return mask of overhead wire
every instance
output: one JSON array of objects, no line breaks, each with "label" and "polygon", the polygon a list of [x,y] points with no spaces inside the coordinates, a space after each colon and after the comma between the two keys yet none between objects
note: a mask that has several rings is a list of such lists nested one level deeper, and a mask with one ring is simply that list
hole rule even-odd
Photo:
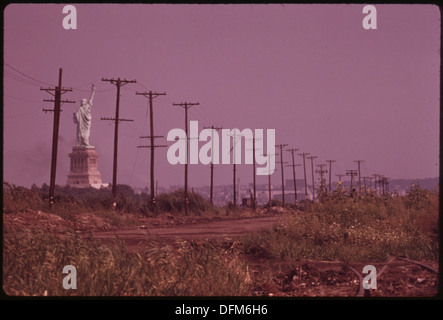
[{"label": "overhead wire", "polygon": [[19,75],[14,74],[9,72],[5,70],[4,69],[4,74],[5,76],[22,83],[28,85],[36,87],[41,87],[41,86],[31,81],[19,76]]},{"label": "overhead wire", "polygon": [[31,80],[38,82],[42,84],[53,86],[54,85],[41,80],[39,80],[21,71],[15,67],[6,62],[4,62],[5,65],[17,72]]}]

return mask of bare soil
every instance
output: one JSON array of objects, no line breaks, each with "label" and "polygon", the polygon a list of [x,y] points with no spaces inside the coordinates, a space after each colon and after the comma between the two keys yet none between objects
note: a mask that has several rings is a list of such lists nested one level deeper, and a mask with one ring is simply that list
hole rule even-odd
[{"label": "bare soil", "polygon": [[[239,245],[237,237],[240,235],[270,229],[281,221],[285,214],[280,211],[271,214],[260,212],[254,216],[242,217],[188,217],[166,216],[155,218],[150,218],[131,216],[129,226],[115,225],[109,219],[89,213],[82,213],[74,219],[66,219],[54,214],[30,210],[13,214],[3,214],[3,227],[4,237],[11,230],[36,228],[52,233],[62,235],[74,230],[79,234],[89,235],[106,242],[117,238],[123,241],[129,251],[142,251],[146,242],[154,240],[162,243],[177,244],[184,240],[191,241],[219,240],[225,246]],[[355,297],[359,291],[362,278],[357,276],[353,269],[361,272],[365,265],[374,265],[379,271],[388,263],[375,263],[371,262],[346,264],[338,261],[317,261],[309,260],[289,262],[272,259],[258,252],[244,254],[253,277],[254,285],[251,296],[303,297]],[[439,293],[439,281],[438,274],[418,265],[396,259],[389,262],[389,265],[377,279],[377,290],[364,290],[365,296],[378,297],[433,297]],[[438,270],[438,261],[424,261],[423,263]]]}]

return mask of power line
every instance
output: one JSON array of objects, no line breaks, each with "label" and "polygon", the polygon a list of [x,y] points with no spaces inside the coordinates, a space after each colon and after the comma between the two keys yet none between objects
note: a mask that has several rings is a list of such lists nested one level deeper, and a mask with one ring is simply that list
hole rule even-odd
[{"label": "power line", "polygon": [[40,103],[40,100],[32,100],[18,97],[12,96],[8,94],[5,94],[4,92],[3,96],[18,100],[24,101],[25,102]]},{"label": "power line", "polygon": [[51,86],[54,85],[43,81],[42,81],[30,76],[27,74],[21,71],[9,64],[5,62],[4,63],[5,65],[9,67],[15,71],[28,78],[39,83]]},{"label": "power line", "polygon": [[7,72],[9,71],[4,71],[4,74],[5,76],[22,83],[28,85],[36,87],[40,87],[41,85],[31,81],[23,78],[18,75]]}]

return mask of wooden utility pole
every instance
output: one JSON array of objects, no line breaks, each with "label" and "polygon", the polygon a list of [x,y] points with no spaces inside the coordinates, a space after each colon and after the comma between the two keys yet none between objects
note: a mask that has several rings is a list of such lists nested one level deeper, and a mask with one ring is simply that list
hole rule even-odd
[{"label": "wooden utility pole", "polygon": [[216,131],[223,129],[220,127],[214,127],[214,125],[210,126],[212,127],[203,127],[206,129],[210,129],[212,130],[211,135],[211,165],[210,184],[210,201],[212,205],[213,203],[213,183],[214,165],[214,156],[213,158],[214,150],[214,130],[218,130]]},{"label": "wooden utility pole", "polygon": [[336,175],[339,179],[339,182],[341,182],[341,178],[346,175],[342,174],[336,174],[335,177]]},{"label": "wooden utility pole", "polygon": [[374,178],[374,195],[377,196],[377,185],[378,179],[376,178],[380,176],[377,174],[372,174],[372,175]]},{"label": "wooden utility pole", "polygon": [[383,175],[378,175],[379,177],[378,182],[381,187],[380,193],[384,196],[387,193],[385,192],[389,192],[389,188],[388,187],[389,185],[388,178]]},{"label": "wooden utility pole", "polygon": [[324,169],[323,168],[327,165],[325,164],[317,164],[316,166],[320,168],[320,169],[315,171],[318,173],[320,173],[320,179],[323,180],[324,173],[326,173],[329,171]]},{"label": "wooden utility pole", "polygon": [[52,151],[51,162],[50,182],[49,199],[49,207],[52,208],[55,200],[54,194],[55,192],[56,168],[57,164],[58,138],[61,107],[61,103],[75,103],[75,101],[67,100],[61,100],[61,95],[73,89],[69,88],[62,88],[62,68],[59,68],[59,74],[58,85],[54,88],[42,88],[39,90],[45,91],[54,96],[54,99],[44,99],[44,101],[49,102],[54,102],[54,109],[43,109],[44,112],[54,112],[53,127]]},{"label": "wooden utility pole", "polygon": [[351,195],[353,191],[353,182],[354,176],[358,175],[357,170],[346,170],[346,175],[351,177]]},{"label": "wooden utility pole", "polygon": [[256,139],[254,135],[253,140],[253,202],[252,204],[254,212],[257,204],[256,197],[256,157],[255,153],[256,153],[255,143]]},{"label": "wooden utility pole", "polygon": [[332,184],[331,180],[332,172],[332,163],[336,161],[337,160],[327,160],[325,161],[329,163],[329,193],[332,193]]},{"label": "wooden utility pole", "polygon": [[117,78],[117,80],[113,79],[115,78],[110,79],[102,78],[102,81],[110,82],[112,84],[116,85],[117,89],[116,105],[115,118],[108,118],[102,117],[101,120],[109,120],[114,121],[115,126],[114,127],[114,146],[113,169],[113,180],[112,185],[113,203],[112,205],[114,209],[116,209],[117,203],[117,194],[116,196],[117,188],[117,169],[118,147],[118,127],[120,121],[134,121],[127,119],[120,119],[119,116],[120,94],[120,88],[124,85],[131,83],[136,83],[136,80],[129,80]]},{"label": "wooden utility pole", "polygon": [[[236,196],[237,198],[236,185],[236,152],[237,134],[236,135],[237,131],[235,130],[234,129],[234,133],[227,136],[233,137],[233,145],[230,150],[229,152],[233,151],[233,206],[236,207],[237,205]],[[241,136],[240,134],[240,138],[241,140]]]},{"label": "wooden utility pole", "polygon": [[364,160],[356,160],[353,162],[357,162],[358,164],[358,173],[359,185],[359,189],[358,193],[361,194],[361,179],[360,164],[362,162],[364,162]]},{"label": "wooden utility pole", "polygon": [[199,105],[199,103],[183,102],[185,103],[173,103],[173,106],[179,106],[185,109],[185,122],[186,144],[186,150],[185,171],[184,196],[185,214],[188,215],[189,211],[188,187],[188,139],[189,141],[188,134],[188,118],[187,114],[190,107],[197,105]]},{"label": "wooden utility pole", "polygon": [[252,205],[253,211],[254,213],[257,205],[256,196],[256,154],[255,156],[256,150],[255,143],[257,139],[254,137],[251,139],[246,139],[249,141],[251,141],[252,140],[253,146],[252,150],[253,154],[253,193],[252,197],[253,197],[252,201]]},{"label": "wooden utility pole", "polygon": [[282,207],[286,206],[285,205],[285,197],[284,180],[284,171],[283,152],[283,148],[289,144],[280,144],[275,146],[280,148],[280,156],[281,170],[282,188]]},{"label": "wooden utility pole", "polygon": [[295,162],[295,157],[294,153],[300,149],[290,148],[292,149],[286,150],[291,153],[292,159],[292,165],[286,165],[292,167],[293,176],[294,190],[294,201],[295,209],[297,209],[298,204],[297,195],[296,176],[295,166],[300,166],[300,164],[296,165]]},{"label": "wooden utility pole", "polygon": [[317,156],[310,156],[307,158],[311,160],[312,177],[312,186],[313,198],[313,202],[315,202],[315,187],[314,170],[314,165],[313,160],[319,157]]},{"label": "wooden utility pole", "polygon": [[371,187],[371,183],[372,177],[366,176],[363,177],[364,185],[364,193],[366,194],[368,189],[366,179],[368,179],[370,181],[369,186],[369,190]]},{"label": "wooden utility pole", "polygon": [[326,187],[323,182],[324,180],[324,173],[326,173],[329,171],[325,169],[322,169],[327,165],[325,164],[319,164],[315,166],[321,168],[315,171],[320,174],[320,187],[319,192],[323,192],[322,191],[324,187],[325,190],[327,194]]},{"label": "wooden utility pole", "polygon": [[308,204],[307,193],[308,195],[307,188],[307,179],[306,168],[306,164],[305,159],[306,155],[309,155],[309,153],[301,153],[303,154],[298,154],[303,157],[303,161],[304,175],[305,193],[305,209],[307,208]]},{"label": "wooden utility pole", "polygon": [[[270,165],[271,161],[271,156],[275,156],[279,154],[272,154],[268,152],[267,154],[269,167],[268,176],[268,186],[269,202],[268,211],[271,212],[272,203],[272,199],[271,182],[271,169]],[[264,155],[266,155],[265,153]]]},{"label": "wooden utility pole", "polygon": [[150,145],[146,146],[138,146],[138,148],[150,148],[151,153],[150,154],[150,175],[151,207],[153,211],[155,211],[156,205],[155,185],[154,168],[154,152],[155,148],[160,147],[166,147],[166,145],[154,145],[154,139],[164,137],[162,136],[155,136],[154,133],[153,107],[153,99],[157,97],[162,95],[166,95],[166,93],[159,93],[151,91],[147,92],[136,92],[136,95],[143,95],[149,99],[150,124],[150,136],[141,136],[140,138],[150,138]]}]

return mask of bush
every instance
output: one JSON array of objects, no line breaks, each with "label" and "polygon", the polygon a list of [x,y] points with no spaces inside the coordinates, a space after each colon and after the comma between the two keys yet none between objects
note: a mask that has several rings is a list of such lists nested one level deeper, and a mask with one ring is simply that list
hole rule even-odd
[{"label": "bush", "polygon": [[3,182],[3,213],[13,213],[30,209],[38,210],[42,210],[46,205],[35,190],[30,190],[26,188]]}]

